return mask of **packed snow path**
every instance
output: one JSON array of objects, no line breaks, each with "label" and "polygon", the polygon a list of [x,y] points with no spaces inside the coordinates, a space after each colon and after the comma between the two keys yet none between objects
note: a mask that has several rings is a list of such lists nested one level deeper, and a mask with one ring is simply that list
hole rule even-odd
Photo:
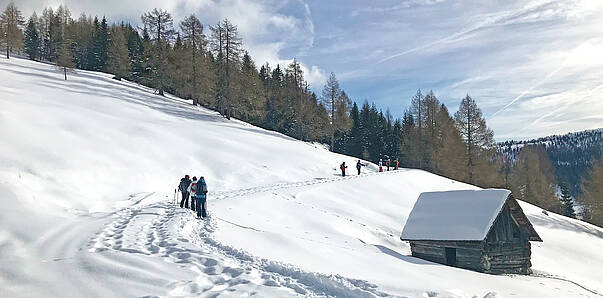
[{"label": "packed snow path", "polygon": [[[295,266],[255,256],[245,251],[223,243],[216,239],[213,234],[218,228],[218,220],[227,224],[261,233],[266,232],[253,227],[243,225],[221,218],[219,214],[210,212],[209,218],[204,220],[197,219],[195,213],[188,209],[180,208],[170,196],[151,193],[131,195],[132,206],[113,213],[113,218],[88,244],[88,250],[96,254],[109,250],[125,253],[131,253],[160,258],[168,263],[184,267],[193,272],[192,278],[173,281],[167,285],[168,294],[176,296],[191,296],[212,297],[226,293],[238,296],[261,294],[281,297],[292,296],[302,296],[317,297],[326,296],[349,297],[388,297],[399,296],[379,290],[377,285],[361,280],[306,271]],[[307,181],[269,185],[224,192],[212,192],[209,203],[237,198],[244,199],[257,194],[339,182],[374,176],[401,173],[407,169],[402,169],[396,172],[372,173],[344,177],[326,178],[317,178]],[[596,296],[600,294],[571,280],[545,274],[536,274],[532,278],[547,278],[573,284]],[[305,205],[322,213],[337,217],[342,216],[298,200],[295,204]],[[424,291],[423,296],[438,297],[437,291]],[[368,228],[366,224],[344,217],[343,219]],[[145,200],[154,198],[162,201],[145,205]],[[496,292],[489,292],[483,297],[496,297]],[[383,231],[378,231],[390,237],[398,237]],[[521,276],[515,278],[527,278]]]},{"label": "packed snow path", "polygon": [[[132,195],[133,206],[114,213],[114,220],[107,224],[88,244],[89,252],[98,253],[108,250],[159,257],[170,263],[184,265],[197,274],[194,279],[177,281],[170,284],[169,295],[191,295],[212,296],[218,293],[230,293],[234,295],[251,295],[259,293],[270,293],[280,297],[301,295],[306,296],[371,297],[377,296],[386,297],[391,295],[378,290],[377,286],[361,280],[350,279],[337,275],[327,275],[318,273],[306,272],[294,266],[252,256],[246,252],[218,242],[211,236],[216,228],[216,220],[222,220],[216,215],[200,221],[191,210],[181,208],[170,199],[148,205],[142,203],[156,193]],[[293,183],[283,183],[234,191],[210,193],[217,200],[229,199],[257,193],[328,183],[358,178],[363,176],[349,176],[334,178],[322,178]],[[243,228],[251,228],[238,225]]]}]

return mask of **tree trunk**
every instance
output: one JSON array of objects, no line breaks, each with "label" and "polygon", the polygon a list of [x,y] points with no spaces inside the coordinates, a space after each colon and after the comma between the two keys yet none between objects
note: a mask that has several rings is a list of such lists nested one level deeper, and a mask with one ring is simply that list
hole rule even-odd
[{"label": "tree trunk", "polygon": [[335,125],[335,112],[334,114],[335,108],[335,98],[334,91],[332,88],[331,93],[331,138],[331,152],[334,152],[334,143]]},{"label": "tree trunk", "polygon": [[192,93],[193,101],[193,105],[197,105],[196,93],[197,91],[197,84],[196,65],[195,52],[196,52],[195,31],[195,26],[193,23],[192,34],[192,42],[193,46],[192,51],[192,58],[193,78],[193,89]]}]

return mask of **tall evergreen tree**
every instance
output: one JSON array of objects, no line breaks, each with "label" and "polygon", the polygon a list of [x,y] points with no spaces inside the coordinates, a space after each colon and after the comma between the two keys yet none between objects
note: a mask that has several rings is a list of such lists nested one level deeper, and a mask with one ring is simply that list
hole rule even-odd
[{"label": "tall evergreen tree", "polygon": [[112,33],[112,37],[108,60],[108,71],[115,75],[115,79],[120,80],[125,77],[129,76],[131,70],[131,66],[128,48],[124,34],[122,28],[116,28]]},{"label": "tall evergreen tree", "polygon": [[153,42],[153,69],[152,74],[158,94],[163,96],[165,87],[164,83],[168,78],[167,63],[169,46],[169,42],[172,38],[174,34],[172,17],[170,13],[164,10],[158,9],[153,9],[153,10],[142,15],[141,20],[147,30],[148,28],[150,37]]},{"label": "tall evergreen tree", "polygon": [[143,80],[145,69],[143,39],[140,35],[138,31],[134,29],[131,25],[127,24],[123,26],[123,30],[126,40],[132,69],[131,70],[131,80],[141,83]]},{"label": "tall evergreen tree", "polygon": [[486,122],[482,115],[481,111],[478,107],[476,101],[468,95],[461,101],[459,109],[454,116],[457,128],[466,144],[465,156],[466,164],[467,181],[471,184],[475,182],[476,169],[480,163],[488,161],[488,158],[481,155],[485,149],[489,149],[493,147],[494,143],[493,138],[493,132],[487,127]]},{"label": "tall evergreen tree", "polygon": [[544,149],[542,146],[524,146],[519,153],[518,159],[513,167],[512,178],[512,189],[515,197],[522,200],[536,205],[542,208],[550,210],[556,210],[559,206],[559,202],[556,198],[555,191],[555,178],[553,174],[552,166]]},{"label": "tall evergreen tree", "polygon": [[211,48],[216,58],[217,68],[218,72],[217,77],[216,100],[215,99],[216,107],[221,114],[230,119],[234,104],[233,96],[235,96],[236,82],[236,77],[238,73],[240,62],[240,57],[242,50],[242,41],[239,35],[237,26],[231,23],[228,19],[224,19],[215,26],[209,28],[212,30],[211,39]]},{"label": "tall evergreen tree", "polygon": [[564,180],[563,182],[559,184],[559,185],[561,192],[560,202],[561,204],[561,214],[573,218],[575,218],[575,214],[573,201],[568,184]]},{"label": "tall evergreen tree", "polygon": [[0,16],[0,39],[4,41],[6,46],[6,56],[8,60],[10,57],[10,51],[19,46],[22,41],[22,34],[21,27],[25,24],[20,10],[16,6],[14,2],[10,2]]},{"label": "tall evergreen tree", "polygon": [[263,114],[265,110],[264,104],[265,106],[266,99],[263,92],[262,83],[258,72],[254,62],[249,54],[246,51],[242,60],[241,69],[241,73],[238,86],[240,86],[237,98],[238,99],[233,111],[237,116],[246,121],[254,122],[258,123],[263,118]]},{"label": "tall evergreen tree", "polygon": [[67,73],[72,70],[75,66],[75,63],[73,62],[73,58],[69,43],[65,41],[59,47],[57,51],[57,57],[56,66],[63,71],[64,75],[64,79],[67,80]]},{"label": "tall evergreen tree", "polygon": [[110,45],[109,31],[107,21],[105,17],[101,20],[99,28],[94,37],[94,45],[95,67],[93,70],[105,72],[107,69],[108,53]]},{"label": "tall evergreen tree", "polygon": [[200,72],[198,68],[197,58],[204,53],[205,45],[207,42],[203,33],[203,26],[199,20],[195,15],[190,15],[181,22],[180,27],[183,33],[182,39],[190,44],[191,69],[192,69],[191,79],[192,83],[192,90],[191,94],[193,98],[193,104],[197,106],[198,102],[199,76]]},{"label": "tall evergreen tree", "polygon": [[335,146],[335,136],[336,130],[335,126],[336,122],[335,119],[336,115],[335,111],[336,107],[336,102],[338,97],[341,93],[341,91],[338,80],[332,71],[326,83],[323,88],[322,92],[322,96],[323,104],[327,109],[329,111],[329,115],[331,119],[331,151],[333,151]]},{"label": "tall evergreen tree", "polygon": [[37,16],[35,11],[28,20],[25,32],[24,50],[25,52],[31,60],[38,60],[40,57],[40,51],[41,45],[40,36],[38,32],[37,25]]},{"label": "tall evergreen tree", "polygon": [[584,210],[582,215],[584,220],[598,226],[603,227],[603,158],[597,162],[594,163],[587,178],[582,182],[582,190],[583,194],[580,199],[584,206]]}]

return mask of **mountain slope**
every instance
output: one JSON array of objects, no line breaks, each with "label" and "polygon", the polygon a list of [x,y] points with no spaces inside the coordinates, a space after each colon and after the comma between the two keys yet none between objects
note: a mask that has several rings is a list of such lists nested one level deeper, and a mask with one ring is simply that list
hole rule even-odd
[{"label": "mountain slope", "polygon": [[588,173],[592,166],[593,162],[601,158],[603,147],[603,129],[597,129],[559,135],[550,136],[536,139],[520,141],[506,141],[498,144],[500,151],[504,154],[511,160],[515,160],[523,146],[530,145],[544,146],[553,166],[555,170],[556,177],[559,182],[564,181],[569,184],[571,192],[574,196],[578,196],[581,192],[580,188],[582,180]]},{"label": "mountain slope", "polygon": [[[537,206],[521,204],[545,242],[533,244],[533,276],[494,276],[443,266],[410,257],[408,244],[399,240],[399,234],[417,196],[424,191],[473,188],[470,186],[419,170],[376,173],[372,164],[362,176],[339,177],[337,166],[344,160],[352,170],[355,159],[328,152],[321,146],[305,143],[234,120],[229,121],[208,110],[192,106],[179,98],[155,96],[151,90],[130,83],[111,80],[109,75],[80,71],[65,81],[51,66],[18,59],[0,59],[0,119],[0,213],[0,296],[143,296],[150,295],[205,296],[222,295],[301,296],[443,296],[447,297],[522,296],[593,296],[603,291],[599,268],[603,267],[603,229],[550,213],[545,216]],[[198,221],[191,212],[174,206],[174,188],[183,173],[205,176],[208,181],[210,220]]]}]

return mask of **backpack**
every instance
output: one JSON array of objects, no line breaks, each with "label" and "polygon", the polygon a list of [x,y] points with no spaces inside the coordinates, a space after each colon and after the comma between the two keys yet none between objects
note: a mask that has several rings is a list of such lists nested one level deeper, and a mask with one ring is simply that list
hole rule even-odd
[{"label": "backpack", "polygon": [[207,193],[207,186],[204,180],[202,181],[201,182],[200,193],[205,194]]},{"label": "backpack", "polygon": [[187,190],[188,184],[186,179],[184,178],[182,178],[180,182],[179,187],[178,187],[181,192],[183,192]]},{"label": "backpack", "polygon": [[196,193],[197,191],[197,182],[192,182],[191,187],[191,193]]}]

